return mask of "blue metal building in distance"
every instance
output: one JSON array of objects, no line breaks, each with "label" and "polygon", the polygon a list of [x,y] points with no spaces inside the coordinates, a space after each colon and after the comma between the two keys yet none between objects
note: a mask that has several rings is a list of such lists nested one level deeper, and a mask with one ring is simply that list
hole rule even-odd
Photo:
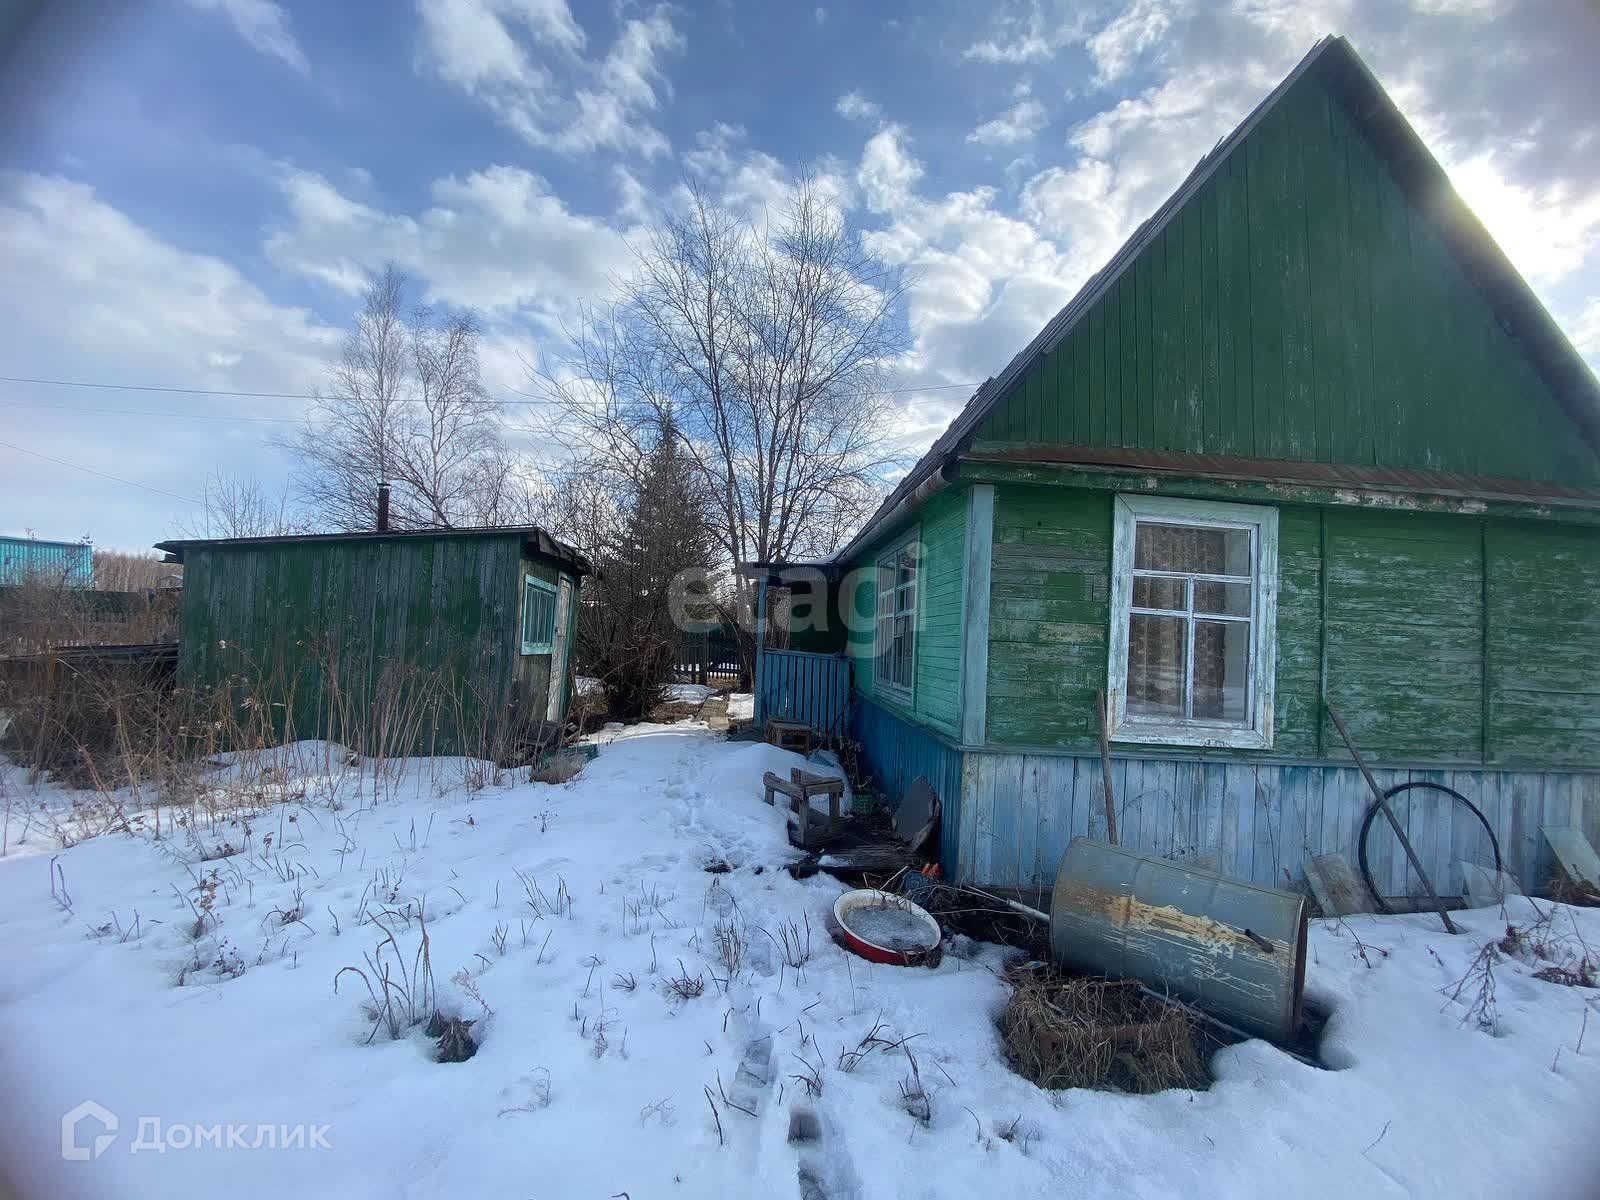
[{"label": "blue metal building in distance", "polygon": [[80,542],[64,542],[0,535],[0,586],[15,586],[31,581],[87,589],[94,588],[93,545]]}]

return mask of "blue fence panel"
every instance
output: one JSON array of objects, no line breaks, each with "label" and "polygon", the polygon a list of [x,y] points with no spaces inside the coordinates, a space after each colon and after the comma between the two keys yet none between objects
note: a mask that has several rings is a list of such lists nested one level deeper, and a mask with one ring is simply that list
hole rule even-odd
[{"label": "blue fence panel", "polygon": [[926,777],[941,800],[940,862],[946,878],[957,879],[963,866],[958,860],[962,775],[962,752],[925,730],[906,722],[857,693],[851,711],[851,735],[861,744],[864,764],[878,782],[890,807],[896,806],[918,776]]},{"label": "blue fence panel", "polygon": [[838,737],[848,728],[850,660],[844,655],[827,655],[767,649],[763,652],[756,692],[756,720],[759,725],[772,718],[803,721],[824,738]]}]

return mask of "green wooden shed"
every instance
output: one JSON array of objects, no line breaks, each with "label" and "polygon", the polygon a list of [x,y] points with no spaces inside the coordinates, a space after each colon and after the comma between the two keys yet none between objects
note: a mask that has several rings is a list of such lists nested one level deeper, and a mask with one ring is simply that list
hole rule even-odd
[{"label": "green wooden shed", "polygon": [[[925,774],[944,799],[943,867],[954,878],[1019,889],[1047,886],[1071,837],[1104,834],[1097,692],[1108,696],[1113,781],[1124,844],[1270,885],[1298,881],[1307,857],[1336,850],[1352,860],[1369,792],[1326,713],[1334,706],[1384,783],[1444,783],[1474,800],[1493,826],[1509,868],[1536,887],[1551,873],[1542,825],[1576,826],[1600,843],[1600,390],[1595,377],[1451,186],[1447,177],[1345,39],[1325,38],[999,375],[988,381],[855,538],[827,564],[758,566],[759,581],[811,589],[815,614],[842,607],[845,627],[824,630],[832,655],[764,651],[757,699],[763,713],[803,709],[809,679],[848,666],[851,729],[892,798]],[[1420,789],[1400,806],[1428,871],[1444,892],[1461,893],[1461,862],[1488,858],[1487,839],[1469,810],[1439,791]],[[1379,891],[1403,897],[1419,884],[1387,830],[1372,843]]]},{"label": "green wooden shed", "polygon": [[225,688],[235,706],[271,710],[280,736],[330,740],[392,753],[468,753],[491,757],[515,756],[564,719],[570,696],[569,650],[582,578],[592,568],[582,555],[535,526],[166,541],[156,546],[184,568],[178,684],[206,698]]}]

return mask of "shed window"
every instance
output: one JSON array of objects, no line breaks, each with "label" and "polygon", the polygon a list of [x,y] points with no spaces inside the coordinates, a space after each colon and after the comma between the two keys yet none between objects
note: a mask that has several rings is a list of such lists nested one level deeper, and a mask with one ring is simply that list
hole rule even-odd
[{"label": "shed window", "polygon": [[521,653],[525,655],[552,653],[557,595],[557,586],[525,574],[521,630]]},{"label": "shed window", "polygon": [[1110,676],[1112,736],[1118,741],[1163,744],[1267,748],[1272,744],[1272,695],[1274,674],[1277,512],[1274,508],[1145,497],[1117,497],[1114,536]]},{"label": "shed window", "polygon": [[877,596],[875,642],[875,679],[883,690],[909,701],[914,691],[916,620],[918,589],[918,568],[916,534],[881,558],[877,565]]}]

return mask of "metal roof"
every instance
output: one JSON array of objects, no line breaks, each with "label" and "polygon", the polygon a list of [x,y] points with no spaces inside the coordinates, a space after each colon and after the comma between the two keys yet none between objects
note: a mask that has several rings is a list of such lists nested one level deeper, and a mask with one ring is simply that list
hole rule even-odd
[{"label": "metal roof", "polygon": [[1190,172],[1186,179],[999,375],[985,381],[950,425],[835,558],[844,559],[875,535],[881,523],[928,478],[966,450],[977,430],[1039,359],[1053,351],[1293,86],[1319,64],[1348,107],[1352,120],[1369,136],[1413,201],[1436,225],[1507,331],[1523,341],[1533,365],[1592,446],[1600,451],[1600,384],[1526,283],[1450,185],[1448,177],[1345,38],[1330,36],[1322,38],[1272,92]]},{"label": "metal roof", "polygon": [[532,525],[508,525],[412,530],[371,531],[208,539],[175,539],[156,543],[154,547],[167,553],[168,561],[183,563],[185,551],[192,548],[223,549],[289,544],[358,541],[402,540],[416,538],[456,538],[498,536],[518,536],[539,555],[568,564],[580,575],[592,573],[593,567],[589,560],[576,549],[557,539],[540,527]]}]

